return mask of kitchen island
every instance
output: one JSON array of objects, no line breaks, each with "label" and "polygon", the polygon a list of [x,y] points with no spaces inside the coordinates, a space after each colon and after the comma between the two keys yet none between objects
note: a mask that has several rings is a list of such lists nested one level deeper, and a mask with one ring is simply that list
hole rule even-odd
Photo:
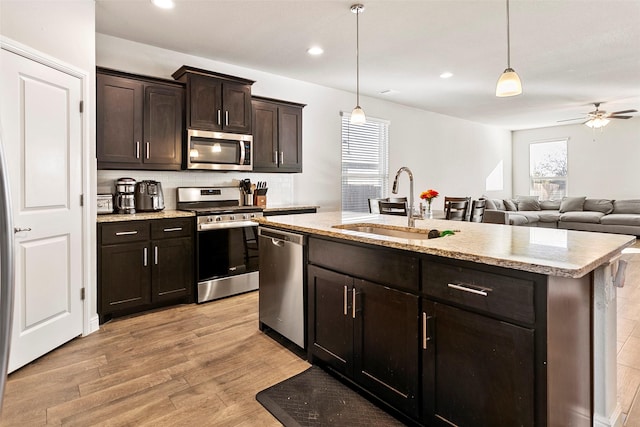
[{"label": "kitchen island", "polygon": [[[632,236],[437,220],[416,220],[416,229],[406,230],[406,218],[343,212],[321,213],[261,218],[259,224],[308,235],[308,359],[326,366],[370,392],[414,422],[432,425],[584,425],[609,426],[621,421],[616,396],[616,340],[614,275],[621,250],[635,243]],[[456,234],[428,240],[428,229],[453,230]]]}]

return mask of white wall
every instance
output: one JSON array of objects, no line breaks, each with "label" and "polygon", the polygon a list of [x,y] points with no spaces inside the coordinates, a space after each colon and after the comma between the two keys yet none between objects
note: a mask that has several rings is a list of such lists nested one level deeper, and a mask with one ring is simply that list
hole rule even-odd
[{"label": "white wall", "polygon": [[[340,209],[340,173],[341,151],[340,110],[350,112],[356,102],[354,94],[280,76],[125,40],[101,34],[96,34],[96,65],[134,73],[170,79],[173,72],[183,64],[255,80],[252,94],[308,104],[303,111],[303,174],[247,174],[214,172],[142,173],[98,171],[99,186],[106,186],[118,176],[147,177],[154,176],[162,182],[166,197],[178,182],[211,183],[225,182],[244,177],[276,183],[283,188],[276,190],[271,183],[268,195],[268,204],[311,204],[321,206],[322,211]],[[485,193],[485,179],[501,161],[504,166],[503,190],[486,193],[495,197],[511,194],[511,136],[509,131],[503,130],[362,96],[361,104],[369,116],[390,120],[390,170],[392,180],[399,166],[408,166],[414,172],[416,201],[420,191],[432,188],[449,195],[478,197]],[[406,177],[402,177],[399,194],[407,194],[409,186]],[[434,205],[435,209],[442,208],[441,197]]]},{"label": "white wall", "polygon": [[84,240],[85,245],[83,249],[85,281],[89,305],[86,322],[92,322],[85,332],[97,328],[96,281],[96,262],[95,191],[96,173],[95,150],[95,2],[91,0],[0,0],[0,34],[4,37],[82,71],[87,77],[83,97],[85,106],[83,138],[86,179],[84,185],[86,192],[85,198],[88,204],[88,212],[84,226],[85,233]]},{"label": "white wall", "polygon": [[594,131],[583,124],[560,126],[513,132],[513,184],[514,194],[524,195],[529,194],[529,147],[531,143],[558,138],[568,138],[568,195],[598,198],[623,199],[640,198],[640,169],[639,165],[640,155],[640,116],[625,120],[612,120],[602,131],[598,130]]}]

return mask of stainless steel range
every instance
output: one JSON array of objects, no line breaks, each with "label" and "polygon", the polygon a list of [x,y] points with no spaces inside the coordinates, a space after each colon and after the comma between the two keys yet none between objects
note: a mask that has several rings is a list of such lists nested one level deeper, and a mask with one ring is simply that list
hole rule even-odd
[{"label": "stainless steel range", "polygon": [[236,294],[258,289],[259,285],[259,257],[257,233],[257,223],[251,220],[262,216],[262,209],[255,206],[241,206],[241,192],[239,186],[218,186],[214,187],[181,187],[177,189],[177,209],[195,212],[197,217],[197,230],[196,239],[197,245],[196,268],[198,281],[197,286],[197,302],[200,303]]}]

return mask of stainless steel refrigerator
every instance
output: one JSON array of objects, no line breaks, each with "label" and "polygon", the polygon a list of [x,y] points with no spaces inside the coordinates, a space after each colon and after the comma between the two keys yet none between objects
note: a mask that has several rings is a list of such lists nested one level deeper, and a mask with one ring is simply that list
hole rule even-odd
[{"label": "stainless steel refrigerator", "polygon": [[9,192],[8,173],[0,124],[0,416],[2,412],[2,405],[7,376],[12,325],[13,309],[14,275],[13,256],[14,251],[11,201]]}]

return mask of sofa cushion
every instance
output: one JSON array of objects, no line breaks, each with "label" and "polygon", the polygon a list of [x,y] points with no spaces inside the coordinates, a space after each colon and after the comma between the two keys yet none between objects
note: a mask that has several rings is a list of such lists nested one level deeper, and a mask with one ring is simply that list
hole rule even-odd
[{"label": "sofa cushion", "polygon": [[505,210],[510,211],[517,211],[517,205],[514,200],[510,199],[504,199],[503,202],[504,202]]},{"label": "sofa cushion", "polygon": [[613,203],[613,214],[640,214],[640,200],[636,199],[632,200],[615,200]]},{"label": "sofa cushion", "polygon": [[619,214],[614,213],[603,216],[600,221],[602,225],[621,225],[636,226],[640,226],[640,214]]},{"label": "sofa cushion", "polygon": [[562,213],[560,216],[560,221],[567,222],[597,223],[600,223],[601,218],[606,214],[601,212],[587,211],[572,211],[570,212]]},{"label": "sofa cushion", "polygon": [[562,213],[573,211],[583,211],[583,207],[586,197],[563,197],[560,205],[559,212]]},{"label": "sofa cushion", "polygon": [[524,225],[528,224],[528,220],[525,216],[518,214],[511,213],[510,215],[509,213],[509,224],[518,226],[519,225]]},{"label": "sofa cushion", "polygon": [[601,212],[605,214],[610,214],[613,210],[613,200],[605,199],[586,199],[583,207],[584,211],[590,211]]},{"label": "sofa cushion", "polygon": [[518,206],[518,211],[540,211],[540,205],[538,200],[538,196],[516,196],[517,208]]},{"label": "sofa cushion", "polygon": [[539,218],[539,222],[550,223],[554,223],[560,220],[560,215],[561,215],[558,210],[542,210],[537,213]]},{"label": "sofa cushion", "polygon": [[536,223],[539,221],[539,217],[540,211],[519,211],[516,213],[511,213],[509,214],[510,216],[515,214],[523,216],[527,219],[527,223],[531,224]]},{"label": "sofa cushion", "polygon": [[561,202],[560,200],[544,200],[539,202],[542,211],[543,210],[559,210]]}]

